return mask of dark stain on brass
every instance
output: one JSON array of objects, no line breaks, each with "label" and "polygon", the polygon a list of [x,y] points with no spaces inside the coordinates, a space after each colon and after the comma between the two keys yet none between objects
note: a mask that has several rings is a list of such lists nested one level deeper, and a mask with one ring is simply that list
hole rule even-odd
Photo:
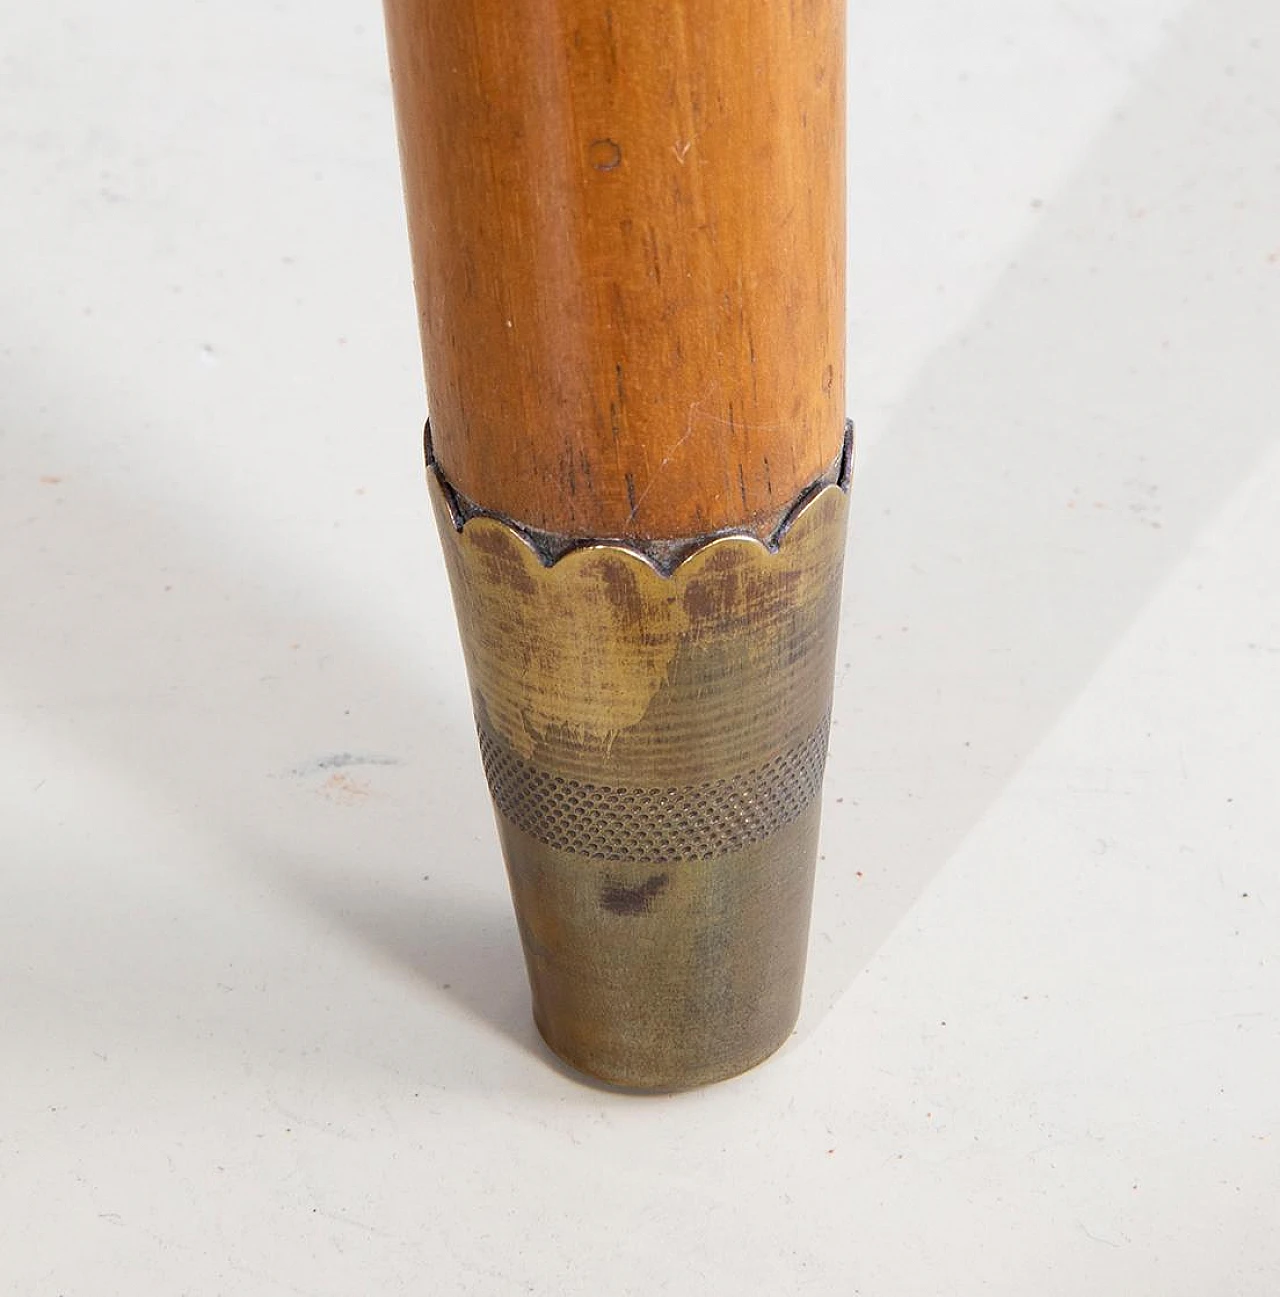
[{"label": "dark stain on brass", "polygon": [[613,914],[621,916],[635,916],[652,912],[654,899],[659,896],[668,884],[669,875],[665,873],[652,875],[637,887],[615,882],[607,882],[601,892],[600,902],[603,908]]}]

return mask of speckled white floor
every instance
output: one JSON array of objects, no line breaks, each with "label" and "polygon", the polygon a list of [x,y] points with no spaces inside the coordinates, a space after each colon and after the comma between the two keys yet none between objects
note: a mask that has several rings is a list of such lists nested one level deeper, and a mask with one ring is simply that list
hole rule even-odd
[{"label": "speckled white floor", "polygon": [[797,1039],[763,1069],[707,1092],[645,1101],[590,1089],[553,1067],[535,1040],[419,464],[420,374],[377,5],[61,1],[0,12],[0,1292],[18,1295],[749,1294],[1275,1297],[1280,1276],[1280,11],[1272,0],[998,0],[978,6],[865,0],[851,14],[851,390],[861,447],[809,989]]}]

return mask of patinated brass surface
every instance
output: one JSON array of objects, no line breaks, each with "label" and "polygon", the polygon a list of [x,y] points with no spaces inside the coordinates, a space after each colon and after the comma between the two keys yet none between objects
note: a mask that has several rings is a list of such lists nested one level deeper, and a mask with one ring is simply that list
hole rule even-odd
[{"label": "patinated brass surface", "polygon": [[574,1067],[612,1083],[647,1089],[681,1088],[720,1079],[751,1067],[783,1044],[795,1021],[802,982],[832,685],[846,519],[849,447],[835,479],[806,493],[770,547],[749,536],[718,536],[686,553],[669,573],[621,544],[579,544],[547,564],[545,548],[505,520],[464,514],[436,474],[432,486],[471,684],[474,708],[533,991],[535,1020],[550,1047]]}]

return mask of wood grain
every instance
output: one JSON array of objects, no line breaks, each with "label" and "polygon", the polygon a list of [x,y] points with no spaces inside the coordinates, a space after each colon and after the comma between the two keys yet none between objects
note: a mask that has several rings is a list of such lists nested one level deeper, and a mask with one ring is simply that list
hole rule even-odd
[{"label": "wood grain", "polygon": [[434,447],[447,477],[472,502],[540,529],[571,535],[661,540],[739,526],[763,535],[840,453],[844,420],[844,0],[467,0],[386,0],[386,13]]}]

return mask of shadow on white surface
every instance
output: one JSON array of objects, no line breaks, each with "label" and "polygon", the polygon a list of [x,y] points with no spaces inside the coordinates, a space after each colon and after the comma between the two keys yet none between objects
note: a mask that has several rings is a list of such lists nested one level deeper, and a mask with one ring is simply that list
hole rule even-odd
[{"label": "shadow on white surface", "polygon": [[1255,5],[1195,6],[1061,193],[1035,204],[1041,223],[964,330],[930,359],[855,475],[843,629],[804,1026],[811,1028],[841,995],[1089,679],[1202,529],[1277,437],[1273,384],[1280,287],[1280,216],[1269,166],[1280,102],[1273,67],[1280,25],[1273,14],[1260,32]]},{"label": "shadow on white surface", "polygon": [[[76,860],[59,841],[8,850],[6,868],[28,871],[22,889],[48,886],[55,907],[33,968],[71,970],[82,985],[112,986],[102,1015],[154,1047],[175,1050],[189,1033],[226,1030],[227,1047],[240,1051],[323,1030],[332,1043],[370,1017],[363,978],[344,986],[335,975],[355,953],[431,999],[447,1031],[432,1032],[429,1015],[412,1012],[400,1025],[400,1067],[435,1085],[457,1084],[472,1074],[454,1038],[477,1020],[526,1045],[541,1049],[528,1016],[524,974],[463,692],[434,686],[431,644],[416,663],[396,659],[326,612],[290,574],[219,557],[154,499],[125,497],[81,467],[63,479],[43,470],[76,454],[57,452],[56,433],[38,439],[10,426],[0,508],[7,519],[22,519],[28,544],[0,553],[0,576],[10,607],[22,606],[22,633],[0,635],[0,674],[44,731],[80,750],[88,768],[134,789],[157,822],[181,819],[191,847],[187,858],[155,859],[151,836],[127,841],[137,818],[108,806]],[[234,1025],[219,1021],[226,1005],[202,1021],[201,990],[183,1000],[182,987],[202,964],[235,984],[274,976],[277,984]],[[39,393],[47,424],[83,444],[100,394],[68,384]],[[301,950],[310,966],[282,987],[278,970]],[[99,888],[108,896],[86,919],[79,912]],[[25,994],[32,1007],[46,998],[37,979]],[[445,658],[454,647],[452,626],[441,620]],[[116,908],[135,914],[132,922],[115,923]],[[205,894],[209,914],[191,913]]]}]

